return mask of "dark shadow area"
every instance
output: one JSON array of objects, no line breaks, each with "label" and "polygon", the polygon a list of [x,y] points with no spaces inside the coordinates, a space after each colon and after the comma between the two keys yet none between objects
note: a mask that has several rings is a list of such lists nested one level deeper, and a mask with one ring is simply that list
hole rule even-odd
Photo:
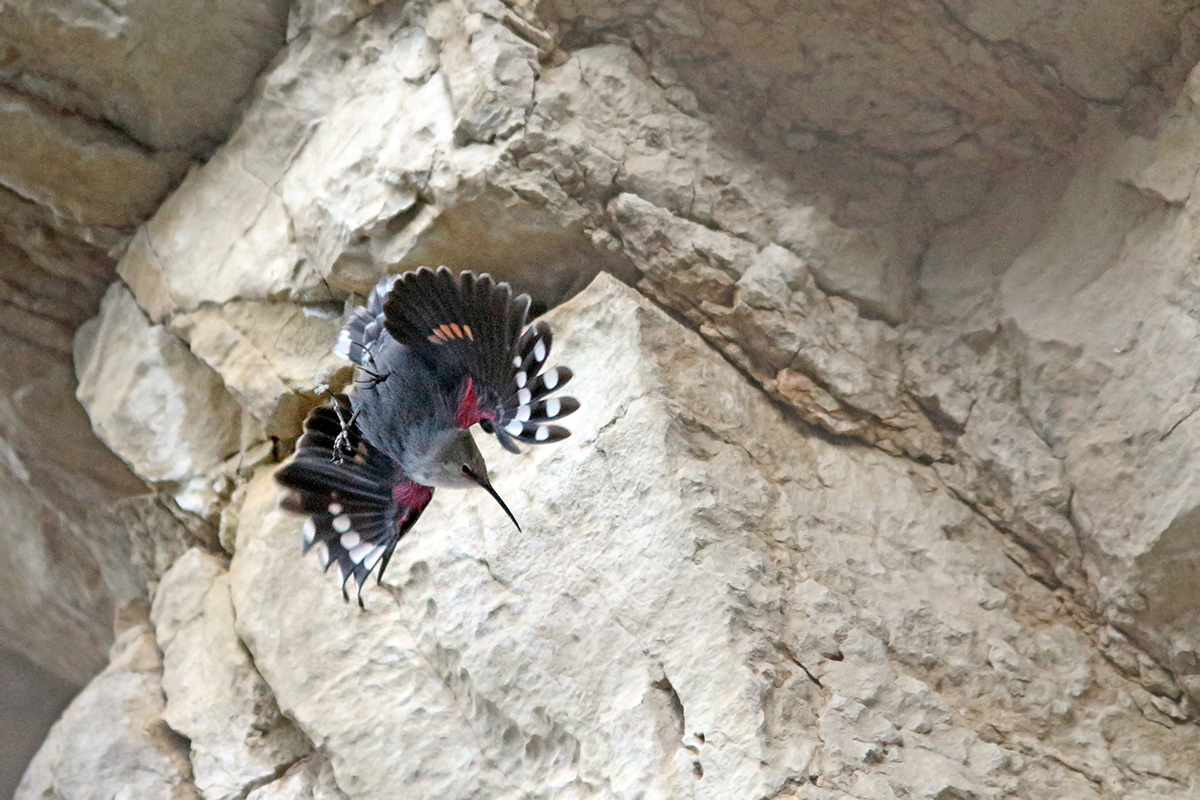
[{"label": "dark shadow area", "polygon": [[37,751],[52,724],[75,694],[77,689],[54,675],[42,669],[17,652],[0,648],[0,797],[12,797],[30,760]]}]

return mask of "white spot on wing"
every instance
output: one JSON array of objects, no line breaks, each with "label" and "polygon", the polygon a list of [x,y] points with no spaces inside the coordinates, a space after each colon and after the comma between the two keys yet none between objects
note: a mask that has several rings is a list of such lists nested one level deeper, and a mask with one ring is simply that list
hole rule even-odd
[{"label": "white spot on wing", "polygon": [[349,515],[341,514],[333,518],[332,524],[333,528],[340,533],[344,533],[350,529],[352,524]]},{"label": "white spot on wing", "polygon": [[521,405],[517,410],[515,419],[518,421],[525,421],[530,419],[531,409],[529,405]]},{"label": "white spot on wing", "polygon": [[341,545],[348,550],[355,548],[361,541],[359,534],[354,531],[349,531],[341,535],[340,540]]},{"label": "white spot on wing", "polygon": [[328,512],[334,515],[338,515],[342,513],[344,509],[341,503],[334,502],[329,504],[328,508]]},{"label": "white spot on wing", "polygon": [[378,545],[373,547],[372,551],[365,557],[362,563],[368,571],[372,570],[380,560],[386,548],[382,545]]},{"label": "white spot on wing", "polygon": [[350,558],[356,563],[362,563],[366,556],[376,547],[368,542],[361,542],[356,546],[349,549]]},{"label": "white spot on wing", "polygon": [[303,527],[303,533],[305,544],[311,546],[315,539],[316,531],[316,527],[314,521],[310,518],[305,521]]},{"label": "white spot on wing", "polygon": [[532,397],[531,391],[527,388],[519,389],[517,394],[518,402],[523,405],[527,404],[531,401]]},{"label": "white spot on wing", "polygon": [[330,562],[330,553],[326,542],[322,541],[316,544],[315,548],[319,562],[323,568],[327,567]]},{"label": "white spot on wing", "polygon": [[545,345],[543,340],[539,339],[534,346],[533,353],[535,360],[539,363],[545,359],[547,355]]},{"label": "white spot on wing", "polygon": [[559,378],[557,368],[549,371],[543,377],[543,384],[546,390],[551,390],[557,386]]},{"label": "white spot on wing", "polygon": [[545,409],[547,417],[554,417],[558,415],[561,409],[561,404],[559,398],[550,398],[545,403]]},{"label": "white spot on wing", "polygon": [[522,359],[519,354],[514,357],[513,362],[513,366],[519,368],[522,363]]},{"label": "white spot on wing", "polygon": [[517,372],[515,378],[518,388],[523,388],[526,384],[528,379],[526,371],[521,371]]},{"label": "white spot on wing", "polygon": [[535,432],[535,440],[540,441],[544,441],[549,438],[550,433],[549,428],[540,425]]},{"label": "white spot on wing", "polygon": [[504,428],[505,431],[514,436],[520,435],[524,427],[522,422],[518,420],[513,420],[507,424]]}]

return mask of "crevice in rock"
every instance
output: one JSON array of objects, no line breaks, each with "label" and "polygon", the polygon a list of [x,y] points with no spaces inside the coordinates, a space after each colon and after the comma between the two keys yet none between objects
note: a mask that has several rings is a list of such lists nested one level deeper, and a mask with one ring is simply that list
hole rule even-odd
[{"label": "crevice in rock", "polygon": [[[811,682],[819,688],[824,689],[824,685],[809,669],[800,659],[789,646],[784,643],[780,642],[775,645],[791,662],[800,668]],[[838,658],[830,658],[830,660],[839,661],[843,658],[839,656]]]},{"label": "crevice in rock", "polygon": [[662,678],[652,683],[653,688],[666,694],[668,706],[672,714],[680,739],[686,729],[684,707],[679,696],[666,674]]},{"label": "crevice in rock", "polygon": [[304,760],[312,757],[311,753],[307,753],[286,763],[279,765],[272,773],[255,780],[251,781],[244,785],[239,793],[232,798],[232,800],[245,800],[251,792],[275,781],[283,777],[285,773]]}]

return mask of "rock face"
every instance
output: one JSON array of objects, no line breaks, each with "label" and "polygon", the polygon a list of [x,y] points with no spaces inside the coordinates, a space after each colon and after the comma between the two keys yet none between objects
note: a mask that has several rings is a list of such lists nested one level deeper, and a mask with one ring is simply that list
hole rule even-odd
[{"label": "rock face", "polygon": [[96,432],[114,452],[124,456],[134,470],[146,480],[174,490],[174,498],[182,508],[200,513],[217,500],[205,484],[205,476],[239,449],[241,409],[227,391],[219,375],[208,369],[174,336],[159,326],[151,326],[123,284],[114,284],[101,306],[100,324],[93,330],[91,324],[82,329],[76,355],[79,384],[77,395],[87,409]]},{"label": "rock face", "polygon": [[[226,138],[257,74],[285,41],[287,4],[278,0],[200,4],[185,2],[87,2],[83,0],[19,0],[0,6],[0,455],[0,508],[5,509],[0,585],[5,601],[0,616],[4,647],[22,653],[46,672],[45,696],[62,696],[61,680],[78,689],[103,666],[112,637],[113,609],[128,600],[147,597],[147,585],[195,540],[193,520],[178,521],[178,507],[160,498],[97,438],[74,396],[71,338],[82,322],[94,316],[130,238],[192,166]],[[8,725],[0,736],[0,749],[11,751],[28,732]],[[0,663],[0,684],[22,677]],[[5,781],[0,796],[14,788]]]},{"label": "rock face", "polygon": [[[1200,470],[1196,175],[1200,168],[1196,12],[1180,3],[1073,0],[1036,13],[1018,4],[601,3],[300,1],[289,13],[279,3],[235,2],[199,19],[189,4],[9,4],[0,10],[2,94],[0,164],[0,499],[14,533],[0,558],[5,643],[78,685],[103,666],[114,610],[120,632],[109,662],[65,712],[29,769],[17,797],[390,798],[589,798],[1189,798],[1200,792],[1200,590]],[[572,439],[516,457],[483,442],[496,485],[523,523],[518,533],[482,493],[441,491],[359,611],[299,548],[299,520],[281,513],[272,473],[310,409],[351,376],[330,351],[342,312],[385,274],[438,263],[493,273],[532,295],[556,331],[554,359],[575,369]]]},{"label": "rock face", "polygon": [[190,741],[195,786],[205,798],[237,798],[245,795],[245,787],[273,780],[308,753],[308,741],[286,720],[279,716],[270,688],[264,683],[234,631],[233,607],[230,602],[229,578],[219,560],[198,550],[191,550],[176,561],[159,586],[151,615],[163,654],[163,689],[168,701],[162,719]]},{"label": "rock face", "polygon": [[524,533],[505,525],[487,497],[444,491],[394,560],[386,586],[368,593],[366,613],[344,603],[328,577],[305,566],[296,550],[298,522],[277,509],[279,494],[267,472],[250,482],[230,574],[237,627],[285,712],[329,753],[339,785],[352,797],[386,797],[398,780],[418,797],[484,797],[520,793],[541,797],[769,797],[809,784],[862,796],[885,791],[923,797],[1033,796],[1054,785],[1066,796],[1099,786],[1116,797],[1142,784],[1126,778],[1138,753],[1159,753],[1163,787],[1196,785],[1183,749],[1200,743],[1191,726],[1170,731],[1140,714],[1123,679],[1067,617],[1051,613],[1053,595],[1020,572],[986,522],[942,487],[935,471],[862,447],[837,446],[800,431],[712,349],[628,288],[602,275],[587,292],[550,314],[562,363],[582,365],[572,391],[587,400],[568,443],[507,461],[497,446],[488,453],[499,490],[522,521]]},{"label": "rock face", "polygon": [[[97,439],[75,397],[71,339],[78,326],[94,315],[131,236],[191,167],[226,137],[255,78],[285,41],[288,3],[277,0],[237,0],[199,6],[190,2],[91,2],[83,0],[20,0],[0,6],[0,473],[0,507],[5,510],[0,585],[5,601],[0,617],[4,648],[20,652],[44,671],[46,697],[62,698],[62,680],[77,689],[103,666],[111,643],[114,607],[146,595],[146,582],[162,573],[194,539],[192,520],[180,524],[176,507],[157,496]],[[24,736],[45,734],[36,714],[23,726],[3,726],[0,751],[20,752]],[[0,684],[18,684],[24,676],[0,660]],[[1,781],[0,795],[11,793],[13,782]]]},{"label": "rock face", "polygon": [[152,629],[143,622],[123,632],[114,643],[108,666],[73,700],[28,768],[15,797],[28,798],[59,797],[64,799],[103,796],[173,800],[191,800],[199,796],[191,782],[191,770],[184,742],[162,721],[162,666]]}]

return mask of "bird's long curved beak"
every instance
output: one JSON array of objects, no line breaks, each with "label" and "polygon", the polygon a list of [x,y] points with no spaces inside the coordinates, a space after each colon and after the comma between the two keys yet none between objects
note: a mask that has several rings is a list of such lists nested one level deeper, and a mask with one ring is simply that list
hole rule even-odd
[{"label": "bird's long curved beak", "polygon": [[473,472],[469,472],[470,477],[492,496],[510,518],[516,527],[518,531],[521,531],[520,525],[506,504],[491,484],[486,475],[478,475]]}]

